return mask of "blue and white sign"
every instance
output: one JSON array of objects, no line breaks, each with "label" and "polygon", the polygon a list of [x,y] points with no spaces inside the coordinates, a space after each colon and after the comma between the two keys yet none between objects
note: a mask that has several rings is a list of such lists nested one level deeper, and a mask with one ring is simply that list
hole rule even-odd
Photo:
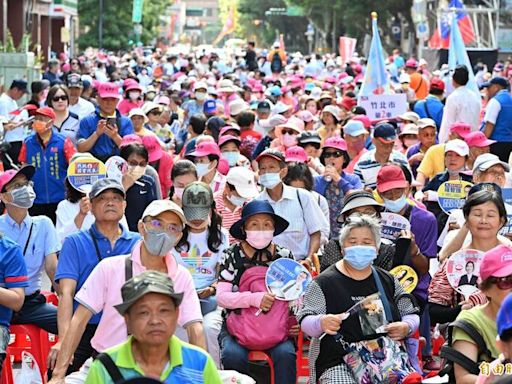
[{"label": "blue and white sign", "polygon": [[445,213],[449,215],[452,210],[457,209],[461,209],[464,205],[469,191],[473,185],[472,183],[464,181],[447,181],[441,185],[438,189],[438,203],[441,208]]},{"label": "blue and white sign", "polygon": [[398,214],[393,213],[389,212],[383,212],[381,215],[381,237],[390,240],[394,242],[400,235],[402,230],[410,231],[411,225],[408,219]]},{"label": "blue and white sign", "polygon": [[275,261],[270,265],[266,275],[265,283],[269,292],[276,295],[276,299],[286,301],[291,301],[296,300],[303,295],[312,278],[309,272],[306,268],[296,261],[291,259],[282,258]]}]

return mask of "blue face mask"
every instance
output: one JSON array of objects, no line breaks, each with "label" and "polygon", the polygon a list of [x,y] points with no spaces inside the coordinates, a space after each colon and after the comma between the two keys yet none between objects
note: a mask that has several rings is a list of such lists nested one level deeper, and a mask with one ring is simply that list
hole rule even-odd
[{"label": "blue face mask", "polygon": [[222,155],[228,162],[230,167],[234,167],[237,163],[239,159],[239,152],[223,152]]},{"label": "blue face mask", "polygon": [[358,270],[362,270],[369,266],[377,256],[377,252],[375,247],[371,246],[352,246],[344,249],[344,256],[343,260],[347,262],[354,268]]},{"label": "blue face mask", "polygon": [[268,189],[272,189],[278,185],[281,181],[281,179],[279,173],[267,173],[259,176],[259,183],[264,187]]},{"label": "blue face mask", "polygon": [[398,198],[400,199],[394,200],[383,199],[384,201],[385,208],[389,211],[396,213],[400,212],[405,206],[407,202],[405,194]]}]

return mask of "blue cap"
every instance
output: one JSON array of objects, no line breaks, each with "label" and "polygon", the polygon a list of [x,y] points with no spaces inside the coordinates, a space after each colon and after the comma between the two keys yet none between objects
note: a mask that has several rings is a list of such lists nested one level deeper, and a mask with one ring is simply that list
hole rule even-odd
[{"label": "blue cap", "polygon": [[392,142],[396,140],[397,136],[397,134],[395,129],[392,124],[386,123],[385,122],[379,124],[374,128],[374,132],[373,137],[376,138],[380,139],[385,142]]},{"label": "blue cap", "polygon": [[217,105],[215,100],[211,99],[210,100],[206,100],[203,107],[203,112],[207,114],[216,113],[217,111]]},{"label": "blue cap", "polygon": [[349,135],[353,137],[368,133],[368,132],[365,128],[363,123],[361,121],[353,120],[349,120],[345,125],[343,128],[343,131],[345,135]]},{"label": "blue cap", "polygon": [[512,292],[505,299],[502,303],[500,308],[497,314],[496,321],[498,334],[500,337],[507,331],[512,330]]},{"label": "blue cap", "polygon": [[27,81],[26,81],[22,79],[14,79],[11,84],[11,88],[16,88],[26,93],[27,91],[27,85],[28,87]]},{"label": "blue cap", "polygon": [[269,214],[272,218],[274,222],[274,237],[284,232],[289,225],[289,222],[282,217],[276,214],[268,201],[264,200],[252,200],[243,207],[241,219],[240,219],[232,225],[229,232],[234,238],[245,241],[246,235],[243,229],[244,225],[248,218],[257,214]]},{"label": "blue cap", "polygon": [[510,84],[508,80],[506,78],[497,76],[493,78],[481,85],[482,88],[486,88],[490,86],[491,85],[498,85],[504,88],[509,88]]},{"label": "blue cap", "polygon": [[315,88],[315,84],[312,82],[310,82],[306,84],[304,89],[306,90],[304,91],[308,91],[310,92]]},{"label": "blue cap", "polygon": [[279,86],[275,85],[269,89],[269,91],[270,95],[276,97],[281,96],[282,94],[281,88]]}]

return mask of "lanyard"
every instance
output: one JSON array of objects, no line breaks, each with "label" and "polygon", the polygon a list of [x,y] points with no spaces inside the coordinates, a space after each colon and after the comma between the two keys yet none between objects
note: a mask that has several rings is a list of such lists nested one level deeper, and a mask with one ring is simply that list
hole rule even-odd
[{"label": "lanyard", "polygon": [[90,235],[94,245],[97,255],[97,256],[99,263],[102,259],[99,248],[97,241],[93,233],[92,228],[90,228],[89,231]]},{"label": "lanyard", "polygon": [[26,253],[31,237],[33,229],[33,225],[34,223],[32,221],[30,228],[28,238],[27,238],[25,246],[24,245],[23,256],[27,255],[26,254]]}]

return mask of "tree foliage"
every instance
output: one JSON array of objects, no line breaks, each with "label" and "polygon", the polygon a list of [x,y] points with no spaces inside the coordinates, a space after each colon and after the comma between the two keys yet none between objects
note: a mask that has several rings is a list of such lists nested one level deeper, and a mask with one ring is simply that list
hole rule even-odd
[{"label": "tree foliage", "polygon": [[[128,0],[103,0],[103,47],[109,50],[118,50],[128,48],[130,40],[135,40],[134,28],[132,21],[132,1]],[[95,47],[99,47],[99,41],[98,28],[100,16],[99,11],[99,0],[80,0],[78,3],[78,10],[81,27],[84,32],[80,34],[79,42],[80,50],[90,46]],[[141,40],[143,44],[150,44],[158,35],[158,28],[160,24],[160,18],[164,13],[165,9],[170,5],[170,0],[144,0],[142,23],[142,33]]]}]

